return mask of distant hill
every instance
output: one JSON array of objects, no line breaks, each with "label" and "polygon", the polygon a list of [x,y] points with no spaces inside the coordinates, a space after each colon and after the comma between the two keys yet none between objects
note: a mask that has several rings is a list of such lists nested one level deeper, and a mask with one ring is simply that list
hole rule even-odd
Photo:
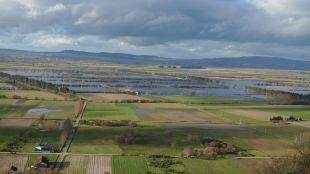
[{"label": "distant hill", "polygon": [[310,61],[294,60],[276,57],[266,57],[260,56],[240,57],[222,58],[202,59],[177,59],[146,55],[136,55],[120,53],[111,53],[103,52],[97,53],[78,51],[69,50],[65,50],[60,52],[34,52],[18,50],[0,49],[0,60],[8,60],[21,59],[25,60],[30,59],[56,59],[79,60],[89,60],[102,61],[107,63],[124,64],[167,65],[174,65],[191,68],[192,67],[212,67],[235,68],[257,68],[276,69],[299,70],[310,70]]},{"label": "distant hill", "polygon": [[273,69],[277,69],[298,70],[310,70],[310,61],[292,60],[283,58],[275,57],[274,57],[252,56],[250,57],[245,57],[223,58],[203,59],[185,60],[171,61],[171,63],[175,62],[176,63],[183,66],[187,65],[190,66],[197,67],[201,66],[206,67],[213,67],[234,68],[254,68]]}]

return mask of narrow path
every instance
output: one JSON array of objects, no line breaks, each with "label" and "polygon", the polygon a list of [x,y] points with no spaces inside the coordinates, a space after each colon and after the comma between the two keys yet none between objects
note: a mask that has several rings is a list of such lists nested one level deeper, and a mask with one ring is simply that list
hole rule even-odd
[{"label": "narrow path", "polygon": [[[45,155],[53,154],[60,155],[64,154],[66,157],[66,155],[77,156],[122,156],[122,154],[102,154],[82,153],[31,153],[23,152],[14,153],[17,155],[38,155],[36,154]],[[262,156],[244,157],[228,156],[227,155],[225,159],[274,159],[281,158],[285,158],[287,157],[275,156]],[[7,152],[0,152],[0,154],[11,154],[13,153]],[[180,156],[170,156],[168,157],[176,158],[180,158]]]},{"label": "narrow path", "polygon": [[56,163],[55,170],[58,171],[60,170],[61,166],[62,163],[64,159],[67,154],[69,148],[73,140],[73,138],[75,134],[77,131],[79,124],[80,121],[82,117],[87,104],[87,101],[84,101],[84,104],[82,109],[80,113],[75,121],[72,131],[66,141],[63,146],[62,151],[60,154]]}]

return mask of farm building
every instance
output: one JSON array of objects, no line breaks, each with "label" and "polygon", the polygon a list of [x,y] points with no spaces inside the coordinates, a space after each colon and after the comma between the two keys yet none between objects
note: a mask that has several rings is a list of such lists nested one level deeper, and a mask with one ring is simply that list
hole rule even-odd
[{"label": "farm building", "polygon": [[35,165],[31,165],[31,169],[34,169],[47,168],[50,166],[48,158],[44,156],[40,156],[36,158],[35,157],[34,164]]},{"label": "farm building", "polygon": [[36,152],[53,152],[57,151],[57,147],[50,146],[46,145],[38,144],[40,145],[35,146],[33,151]]}]

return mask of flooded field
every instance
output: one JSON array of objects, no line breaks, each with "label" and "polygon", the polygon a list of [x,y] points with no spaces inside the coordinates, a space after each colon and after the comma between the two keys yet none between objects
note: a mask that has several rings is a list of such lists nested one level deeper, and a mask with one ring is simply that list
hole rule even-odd
[{"label": "flooded field", "polygon": [[14,75],[24,75],[30,78],[55,84],[61,87],[66,87],[77,92],[90,93],[125,93],[138,91],[143,95],[179,95],[188,96],[211,97],[220,97],[246,99],[265,99],[265,96],[252,93],[245,90],[245,86],[256,86],[287,91],[293,91],[299,93],[310,93],[309,89],[301,87],[287,87],[275,86],[266,82],[243,80],[215,80],[205,81],[193,80],[187,77],[182,78],[171,76],[159,76],[159,75],[117,72],[112,74],[110,73],[84,72],[68,71],[57,72],[59,71],[49,71],[13,70],[4,72]]}]

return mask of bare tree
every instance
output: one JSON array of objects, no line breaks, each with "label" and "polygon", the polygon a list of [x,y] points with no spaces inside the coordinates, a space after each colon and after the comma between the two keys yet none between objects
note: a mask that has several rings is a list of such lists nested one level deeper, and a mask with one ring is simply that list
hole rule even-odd
[{"label": "bare tree", "polygon": [[308,133],[309,134],[304,133],[296,137],[295,144],[296,151],[297,153],[295,155],[284,158],[281,158],[277,159],[270,163],[265,165],[261,172],[257,172],[257,173],[270,174],[310,174],[310,134]]}]

